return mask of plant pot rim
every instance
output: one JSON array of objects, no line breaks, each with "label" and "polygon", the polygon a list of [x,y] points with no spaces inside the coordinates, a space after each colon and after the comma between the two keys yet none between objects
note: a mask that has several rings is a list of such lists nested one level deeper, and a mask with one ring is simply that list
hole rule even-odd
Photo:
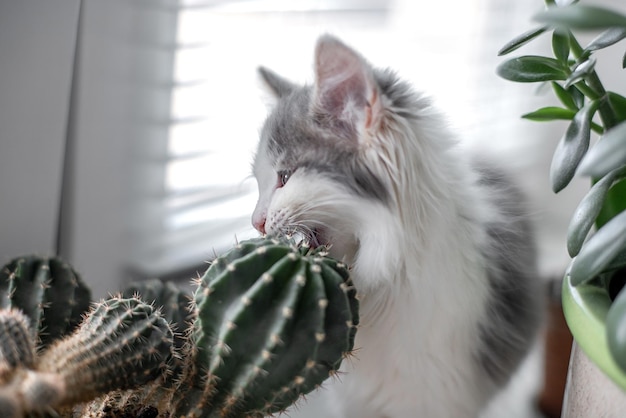
[{"label": "plant pot rim", "polygon": [[621,388],[626,391],[626,375],[617,364],[609,351],[606,333],[606,317],[612,302],[607,291],[600,287],[589,284],[572,285],[568,272],[564,277],[562,289],[562,302],[565,319],[576,342],[593,363]]}]

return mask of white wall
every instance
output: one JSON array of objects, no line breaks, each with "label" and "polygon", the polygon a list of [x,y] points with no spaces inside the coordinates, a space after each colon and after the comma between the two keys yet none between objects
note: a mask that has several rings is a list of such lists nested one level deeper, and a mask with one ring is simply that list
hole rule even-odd
[{"label": "white wall", "polygon": [[54,254],[66,127],[72,65],[79,5],[79,0],[57,0],[53,2],[38,0],[0,0],[0,263],[16,256],[29,253]]},{"label": "white wall", "polygon": [[[157,141],[164,143],[164,137],[154,134],[154,126],[162,126],[168,110],[176,13],[175,0],[84,0],[80,36],[78,76],[74,119],[69,129],[74,143],[68,186],[69,203],[63,210],[69,221],[63,230],[63,256],[74,265],[91,287],[96,298],[117,291],[125,280],[124,267],[128,259],[128,200],[133,188],[129,173],[138,144]],[[64,151],[68,117],[73,58],[80,0],[0,0],[0,262],[25,253],[54,254]]]},{"label": "white wall", "polygon": [[84,17],[80,53],[80,76],[76,133],[76,158],[73,165],[74,177],[72,216],[73,222],[69,236],[71,261],[89,282],[96,296],[100,297],[118,290],[126,279],[124,269],[129,253],[129,229],[133,226],[128,224],[129,199],[133,189],[130,173],[133,161],[137,143],[141,136],[147,134],[153,141],[163,141],[158,135],[150,136],[150,126],[157,125],[168,113],[172,60],[171,52],[176,20],[176,10],[159,1],[104,0],[85,0],[84,5]]}]

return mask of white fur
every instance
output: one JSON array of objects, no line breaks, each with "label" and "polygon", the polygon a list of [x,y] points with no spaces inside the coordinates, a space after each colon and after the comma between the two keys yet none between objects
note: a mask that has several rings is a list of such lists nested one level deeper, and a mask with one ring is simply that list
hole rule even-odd
[{"label": "white fur", "polygon": [[[273,190],[267,209],[266,229],[269,234],[289,225],[323,226],[330,231],[331,255],[345,259],[353,265],[353,279],[361,298],[361,324],[356,339],[356,359],[346,362],[342,370],[347,372],[332,384],[332,392],[340,406],[340,416],[345,418],[458,417],[475,417],[493,389],[478,368],[473,352],[478,344],[477,324],[484,314],[488,287],[479,246],[483,233],[467,217],[489,216],[490,208],[484,206],[473,187],[473,174],[441,127],[425,132],[405,121],[396,121],[397,130],[388,132],[389,137],[376,138],[379,149],[364,152],[364,157],[372,161],[370,167],[389,181],[393,195],[392,211],[380,203],[355,197],[340,185],[322,177],[312,181],[305,170],[296,171],[285,187]],[[383,152],[390,160],[384,165],[377,156]],[[459,217],[459,211],[469,212],[468,208],[483,208]]]},{"label": "white fur", "polygon": [[473,176],[461,155],[451,158],[454,151],[448,138],[438,128],[436,136],[430,137],[415,126],[403,126],[409,129],[404,138],[379,138],[388,155],[395,157],[394,166],[404,168],[397,176],[399,181],[394,183],[394,212],[383,218],[373,213],[359,237],[360,246],[354,264],[354,281],[362,296],[361,310],[362,324],[357,334],[357,360],[346,364],[340,385],[332,392],[342,406],[341,416],[358,418],[442,417],[475,417],[494,388],[478,368],[474,351],[478,344],[477,324],[483,318],[488,289],[483,259],[478,246],[484,233],[458,212],[465,208],[482,206],[472,185]]},{"label": "white fur", "polygon": [[[268,233],[279,232],[288,226],[304,225],[310,228],[323,227],[332,245],[331,254],[352,264],[352,277],[361,299],[360,309],[361,323],[356,336],[356,357],[343,363],[341,376],[325,386],[337,404],[338,416],[344,418],[403,418],[407,417],[452,418],[476,417],[495,389],[477,362],[475,350],[479,343],[478,323],[483,319],[489,290],[481,247],[485,237],[480,222],[494,215],[495,211],[480,194],[467,158],[460,150],[438,114],[422,103],[418,122],[398,116],[385,97],[374,92],[376,116],[372,126],[359,128],[360,158],[386,185],[392,200],[386,205],[371,199],[357,197],[343,186],[319,174],[298,169],[283,188],[276,187],[275,172],[263,147],[258,152],[254,166],[261,196],[254,214],[266,216],[265,227]],[[366,120],[360,115],[355,115],[357,121]]]}]

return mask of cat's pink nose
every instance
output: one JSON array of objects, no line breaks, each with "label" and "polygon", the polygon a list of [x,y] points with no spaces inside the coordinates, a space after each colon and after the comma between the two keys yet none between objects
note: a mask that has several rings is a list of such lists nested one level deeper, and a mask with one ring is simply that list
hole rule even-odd
[{"label": "cat's pink nose", "polygon": [[260,232],[260,233],[265,235],[266,231],[265,230],[265,225],[266,219],[263,215],[262,217],[253,217],[252,223],[253,223],[254,228]]}]

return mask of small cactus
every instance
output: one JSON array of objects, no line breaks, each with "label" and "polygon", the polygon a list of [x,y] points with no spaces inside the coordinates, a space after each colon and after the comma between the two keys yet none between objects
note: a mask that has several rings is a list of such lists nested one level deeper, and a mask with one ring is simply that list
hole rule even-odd
[{"label": "small cactus", "polygon": [[152,306],[134,298],[113,298],[98,304],[91,311],[77,330],[70,336],[57,342],[43,353],[38,362],[37,371],[54,374],[61,378],[66,392],[61,404],[68,404],[86,401],[114,390],[135,388],[155,379],[159,375],[167,370],[167,364],[173,354],[172,349],[172,334],[168,324]]},{"label": "small cactus", "polygon": [[132,283],[121,293],[124,298],[137,297],[143,301],[152,304],[160,309],[163,317],[171,326],[174,333],[174,345],[176,350],[182,349],[187,331],[192,320],[192,313],[189,307],[191,300],[191,295],[187,294],[171,282],[164,282],[158,279],[151,279]]},{"label": "small cactus", "polygon": [[[169,326],[156,309],[135,298],[113,298],[94,306],[74,333],[56,342],[41,353],[30,365],[26,363],[20,364],[13,368],[0,387],[0,417],[19,418],[33,413],[40,414],[87,401],[116,390],[132,389],[150,382],[166,372],[172,353],[172,335]],[[0,335],[1,340],[10,339],[9,335]]]},{"label": "small cactus", "polygon": [[328,257],[323,248],[315,250],[274,239],[260,238],[243,242],[224,256],[216,260],[201,278],[195,295],[196,319],[191,333],[194,376],[182,381],[181,390],[188,385],[192,388],[181,396],[173,411],[173,416],[210,417],[262,416],[284,410],[300,397],[319,386],[324,380],[337,371],[343,358],[352,351],[358,315],[354,289],[347,283],[348,273],[346,266]]},{"label": "small cactus", "polygon": [[[29,319],[19,310],[10,310],[2,309],[0,312],[0,375],[5,374],[1,371],[9,371],[21,366],[26,367],[33,367],[35,356],[35,345],[29,323]],[[0,381],[4,380],[0,378]]]},{"label": "small cactus", "polygon": [[12,260],[0,269],[0,309],[20,309],[30,320],[33,336],[40,345],[46,346],[55,340],[70,332],[80,323],[83,313],[88,310],[91,296],[90,291],[73,268],[59,258],[54,257],[24,256]]}]

